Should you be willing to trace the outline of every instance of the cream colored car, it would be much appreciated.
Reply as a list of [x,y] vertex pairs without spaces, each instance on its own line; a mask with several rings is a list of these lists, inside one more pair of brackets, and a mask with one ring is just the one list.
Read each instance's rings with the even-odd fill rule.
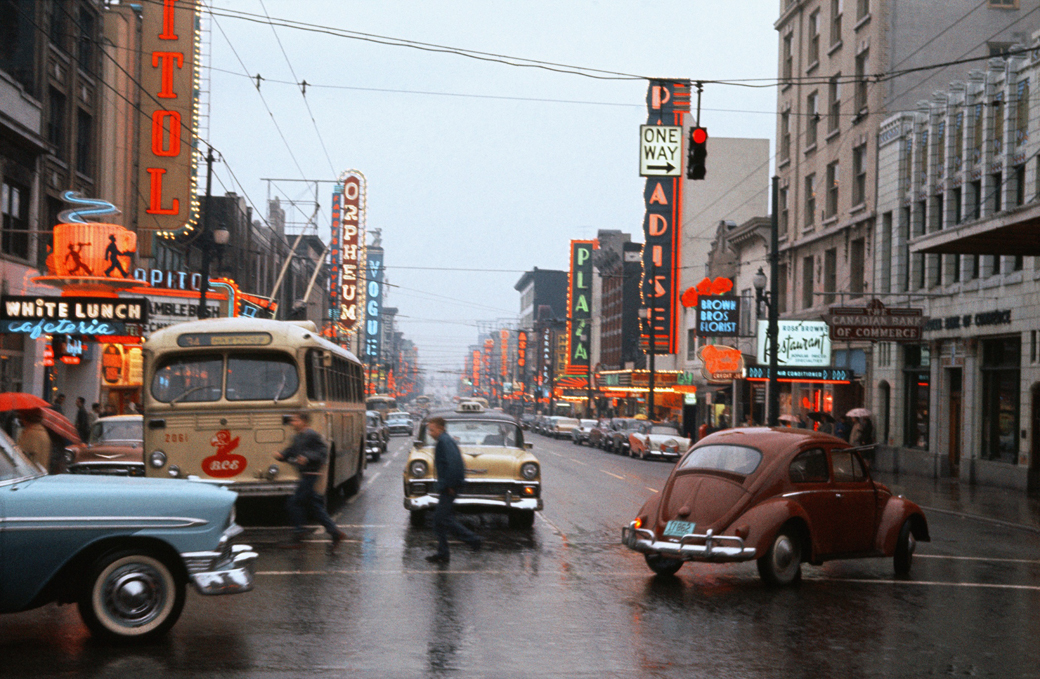
[[[512,527],[529,528],[534,524],[534,512],[543,508],[540,464],[523,439],[523,432],[514,419],[504,414],[487,412],[475,404],[463,403],[457,411],[431,413],[446,419],[446,432],[455,439],[461,451],[466,469],[466,483],[454,504],[458,511],[466,513],[506,513]],[[439,500],[434,459],[435,442],[429,438],[424,421],[420,427],[418,437],[408,458],[403,475],[404,507],[410,511],[412,525],[423,525],[427,512],[434,508]]]

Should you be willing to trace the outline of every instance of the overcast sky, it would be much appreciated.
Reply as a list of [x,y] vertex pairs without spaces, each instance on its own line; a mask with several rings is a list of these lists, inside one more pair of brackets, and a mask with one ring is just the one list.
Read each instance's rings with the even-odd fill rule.
[[[253,204],[265,213],[269,186],[261,177],[329,180],[348,168],[360,170],[368,179],[368,227],[382,229],[390,288],[385,304],[400,308],[402,330],[419,346],[424,367],[433,371],[461,368],[466,346],[476,341],[477,321],[516,317],[520,301],[512,285],[531,267],[566,269],[569,239],[594,236],[600,228],[623,229],[641,241],[643,179],[638,176],[638,127],[645,119],[645,80],[604,80],[280,27],[217,16],[211,33],[211,115],[209,139],[228,164],[215,170],[224,190],[233,189],[232,171]],[[777,0],[532,1],[510,2],[354,0],[215,0],[214,7],[382,36],[641,76],[704,79],[775,78]],[[713,136],[774,138],[776,89],[706,85],[702,102],[702,122]],[[314,187],[283,181],[270,190],[284,200],[311,201]],[[331,184],[320,187],[319,234],[328,239]],[[288,217],[304,223],[314,206],[308,202]],[[435,271],[436,267],[507,271]],[[263,77],[259,94],[247,75]],[[307,81],[306,99],[292,82]]]

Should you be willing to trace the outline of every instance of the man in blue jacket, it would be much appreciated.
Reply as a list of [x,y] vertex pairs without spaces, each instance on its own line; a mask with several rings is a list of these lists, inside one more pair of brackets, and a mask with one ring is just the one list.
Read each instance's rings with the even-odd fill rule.
[[434,563],[448,563],[450,559],[448,540],[449,531],[453,532],[475,551],[480,550],[482,543],[481,538],[458,522],[454,516],[453,503],[459,492],[465,483],[465,468],[461,453],[455,441],[445,430],[446,424],[442,417],[434,417],[427,422],[426,429],[430,436],[437,441],[434,456],[439,501],[433,515],[433,522],[438,538],[438,549],[436,553],[427,557],[427,561]]

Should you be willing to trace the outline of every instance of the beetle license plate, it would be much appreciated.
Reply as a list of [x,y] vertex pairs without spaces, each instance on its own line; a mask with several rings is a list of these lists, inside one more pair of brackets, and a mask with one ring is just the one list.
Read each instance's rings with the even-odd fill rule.
[[689,534],[694,533],[696,524],[692,522],[680,521],[671,520],[667,523],[663,533],[664,536],[679,537]]

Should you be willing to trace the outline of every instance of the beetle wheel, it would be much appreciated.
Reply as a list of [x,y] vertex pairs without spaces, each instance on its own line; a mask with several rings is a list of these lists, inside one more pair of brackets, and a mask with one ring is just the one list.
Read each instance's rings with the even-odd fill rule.
[[658,554],[646,554],[644,555],[647,566],[657,575],[662,576],[672,576],[680,570],[684,563],[682,559],[668,557]]
[[142,640],[154,638],[167,632],[179,618],[185,602],[185,583],[174,576],[173,572],[163,560],[146,552],[125,550],[108,555],[97,562],[88,581],[82,589],[77,603],[81,617],[94,636],[114,640]]
[[789,528],[783,528],[777,534],[765,555],[758,559],[757,564],[759,573],[763,580],[772,585],[785,586],[793,583],[800,579],[801,573],[801,560],[802,552],[801,543],[796,532]]
[[912,533],[910,519],[907,519],[901,527],[897,540],[894,556],[894,569],[897,576],[908,576],[910,572],[912,563],[913,555],[916,545],[916,541]]

